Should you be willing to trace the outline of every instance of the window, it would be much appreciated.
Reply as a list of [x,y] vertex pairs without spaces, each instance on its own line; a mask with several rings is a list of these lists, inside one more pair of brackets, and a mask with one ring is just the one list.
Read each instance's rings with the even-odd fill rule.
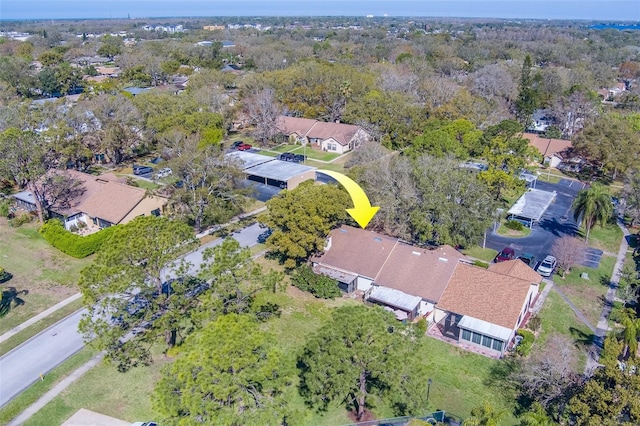
[[492,344],[492,338],[487,336],[483,336],[482,343],[482,345],[488,348],[491,348]]
[[493,342],[493,349],[498,351],[502,351],[503,343],[502,341],[494,339]]
[[481,343],[482,335],[474,332],[472,336],[472,339],[473,343],[479,344]]
[[462,339],[465,340],[470,341],[471,339],[471,332],[468,330],[464,330],[463,328],[462,333]]

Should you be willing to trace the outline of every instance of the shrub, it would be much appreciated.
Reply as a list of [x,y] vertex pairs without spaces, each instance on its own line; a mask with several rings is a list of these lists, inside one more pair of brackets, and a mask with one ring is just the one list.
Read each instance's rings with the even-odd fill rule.
[[510,229],[518,231],[522,231],[524,229],[524,225],[520,222],[515,220],[510,220],[505,223],[505,226]]
[[332,279],[323,275],[315,274],[309,266],[303,265],[297,269],[291,277],[293,285],[301,290],[309,292],[318,298],[331,299],[341,295],[341,292],[338,286],[337,280]]
[[67,231],[59,220],[54,219],[48,221],[41,227],[39,231],[43,236],[52,246],[69,255],[76,258],[83,258],[96,252],[101,246],[106,239],[113,231],[113,227],[107,228],[93,234],[83,237]]
[[415,325],[416,330],[422,335],[426,334],[428,326],[427,327],[427,322],[426,318],[423,317],[418,321],[417,322]]
[[475,260],[473,263],[473,265],[484,268],[484,269],[488,269],[489,265],[489,263],[479,260]]
[[14,227],[19,227],[24,224],[31,222],[33,220],[33,216],[31,214],[27,213],[22,213],[9,220],[9,226]]
[[9,217],[11,202],[9,199],[3,199],[1,200],[0,201],[0,216],[5,217]]
[[540,317],[536,315],[531,317],[528,324],[529,329],[530,329],[535,332],[536,331],[540,328],[541,324],[541,319]]
[[531,331],[523,329],[519,329],[516,334],[522,337],[520,344],[516,348],[516,353],[521,356],[527,356],[530,352],[532,347],[535,340],[535,336]]

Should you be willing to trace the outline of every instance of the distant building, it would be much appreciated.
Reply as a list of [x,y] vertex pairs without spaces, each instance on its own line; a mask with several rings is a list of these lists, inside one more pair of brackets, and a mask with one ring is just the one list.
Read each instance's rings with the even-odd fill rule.
[[203,27],[203,30],[210,31],[215,31],[224,30],[226,26],[222,25],[209,25]]

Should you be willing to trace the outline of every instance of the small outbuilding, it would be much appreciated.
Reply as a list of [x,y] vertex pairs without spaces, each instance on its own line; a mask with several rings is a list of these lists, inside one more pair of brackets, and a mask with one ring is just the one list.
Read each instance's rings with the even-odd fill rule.
[[527,226],[531,228],[535,222],[539,222],[546,210],[555,199],[556,195],[555,191],[551,192],[530,188],[524,193],[508,211],[508,218],[511,220],[516,220],[520,221]]
[[272,157],[245,151],[239,151],[226,154],[238,159],[241,163],[247,179],[255,182],[290,190],[295,188],[301,183],[307,180],[315,180],[316,176],[316,168],[309,166],[297,163],[278,160]]

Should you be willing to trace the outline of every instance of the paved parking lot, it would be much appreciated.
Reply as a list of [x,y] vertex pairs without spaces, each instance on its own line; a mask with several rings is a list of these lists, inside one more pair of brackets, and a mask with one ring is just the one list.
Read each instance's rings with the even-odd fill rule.
[[[499,251],[508,246],[514,248],[517,256],[523,253],[529,253],[534,255],[538,261],[542,260],[550,251],[554,241],[565,235],[575,235],[578,227],[574,220],[571,206],[576,195],[585,186],[581,182],[563,179],[557,184],[542,182],[536,182],[536,189],[547,191],[556,191],[556,198],[543,215],[539,223],[533,225],[531,234],[524,238],[511,238],[497,234],[491,229],[487,232],[486,246]],[[591,260],[596,260],[592,255]]]

